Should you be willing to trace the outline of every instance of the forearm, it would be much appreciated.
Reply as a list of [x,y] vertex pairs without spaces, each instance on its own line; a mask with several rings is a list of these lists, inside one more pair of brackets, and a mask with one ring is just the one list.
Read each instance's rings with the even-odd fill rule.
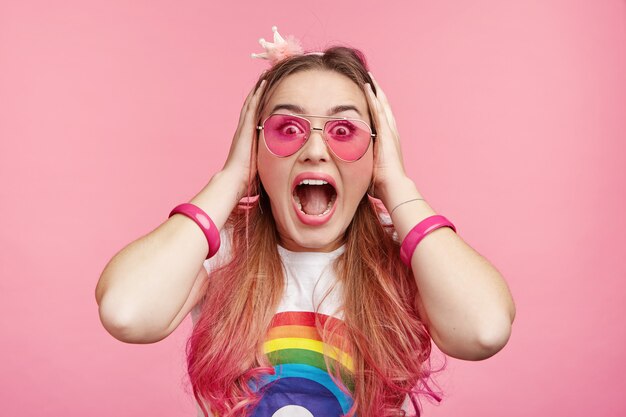
[[[161,334],[168,327],[187,299],[208,252],[207,238],[195,222],[181,214],[175,214],[148,234],[134,241],[117,253],[106,266],[101,275],[96,290],[96,296],[103,324],[114,336],[131,341],[150,340]],[[237,202],[237,193],[227,175],[218,172],[211,180],[190,202],[202,208],[211,218],[220,230]]]
[[[503,347],[509,337],[515,311],[513,300],[503,277],[490,263],[467,244],[451,228],[443,227],[432,232],[418,244],[411,260],[412,269],[416,280],[426,321],[434,341],[445,354],[463,359],[478,360],[491,356]],[[398,206],[401,202],[422,197],[412,181],[407,178],[394,182],[395,186],[382,198],[389,211],[396,207],[391,218],[401,241],[412,228],[422,220],[437,213],[424,201],[419,200]]]

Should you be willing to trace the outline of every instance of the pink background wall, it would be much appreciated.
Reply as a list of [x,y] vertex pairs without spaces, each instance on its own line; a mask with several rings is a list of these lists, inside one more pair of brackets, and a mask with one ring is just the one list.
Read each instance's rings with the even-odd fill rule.
[[93,289],[106,262],[123,246],[161,224],[173,206],[192,197],[223,164],[244,96],[266,63],[250,59],[248,54],[259,51],[258,37],[271,37],[271,25],[300,38],[308,49],[342,41],[366,52],[371,68],[390,98],[399,126],[408,171],[433,207],[454,221],[462,237],[497,266],[507,279],[517,304],[517,316],[509,344],[493,358],[480,362],[448,361],[448,370],[438,379],[447,395],[440,406],[426,404],[426,416],[626,416],[625,376],[626,204],[626,3],[622,1],[440,1],[374,2],[365,9],[362,1],[338,2],[242,2],[0,1],[0,347],[0,415],[193,416],[194,402],[185,387],[184,345],[191,328],[190,318],[169,338],[154,345],[127,345],[112,338],[100,324]]

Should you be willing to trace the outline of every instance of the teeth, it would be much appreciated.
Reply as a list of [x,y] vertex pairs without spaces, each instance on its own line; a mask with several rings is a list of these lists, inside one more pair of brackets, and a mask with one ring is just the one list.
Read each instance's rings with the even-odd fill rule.
[[302,211],[302,205],[298,196],[296,195],[293,196],[295,201],[296,202],[299,209],[300,210]]
[[297,185],[323,185],[328,184],[328,182],[323,180],[309,179],[304,179]]
[[324,215],[328,214],[332,206],[333,201],[329,201],[329,202],[326,209],[323,213],[319,214],[318,213],[318,217],[324,216]]

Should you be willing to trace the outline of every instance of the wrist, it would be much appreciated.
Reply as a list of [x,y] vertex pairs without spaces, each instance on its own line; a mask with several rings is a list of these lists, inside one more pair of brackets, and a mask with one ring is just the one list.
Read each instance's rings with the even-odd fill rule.
[[389,186],[381,187],[380,198],[388,212],[390,212],[400,204],[408,200],[420,198],[423,198],[413,181],[408,176],[399,176],[392,180],[388,181]]
[[189,202],[199,207],[209,215],[217,227],[221,229],[232,211],[237,205],[241,197],[238,190],[234,185],[238,179],[227,171],[222,170],[215,173],[205,187],[190,200]]
[[215,173],[210,182],[217,181],[221,183],[229,184],[230,190],[236,193],[235,199],[238,201],[246,195],[248,191],[248,183],[249,179],[247,170],[243,175],[240,169],[235,169],[224,167],[222,170]]

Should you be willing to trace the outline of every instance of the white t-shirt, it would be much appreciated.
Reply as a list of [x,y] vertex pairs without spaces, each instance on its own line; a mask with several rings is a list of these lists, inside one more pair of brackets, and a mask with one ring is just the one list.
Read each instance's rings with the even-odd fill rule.
[[[338,417],[348,412],[353,403],[351,397],[340,389],[329,376],[324,360],[324,354],[340,364],[344,370],[352,371],[352,360],[349,354],[334,347],[332,341],[322,341],[315,324],[316,314],[319,320],[340,320],[343,316],[341,310],[341,288],[333,269],[333,261],[346,250],[343,246],[332,252],[292,252],[278,245],[279,254],[283,263],[286,281],[284,293],[269,330],[264,350],[277,373],[268,377],[261,386],[271,382],[266,388],[262,398],[250,417]],[[220,255],[204,262],[209,275],[215,267],[226,260],[229,247],[220,248]],[[192,318],[195,325],[200,312],[200,305],[192,310]],[[198,417],[203,414],[198,407]],[[228,237],[223,236],[228,243]]]

